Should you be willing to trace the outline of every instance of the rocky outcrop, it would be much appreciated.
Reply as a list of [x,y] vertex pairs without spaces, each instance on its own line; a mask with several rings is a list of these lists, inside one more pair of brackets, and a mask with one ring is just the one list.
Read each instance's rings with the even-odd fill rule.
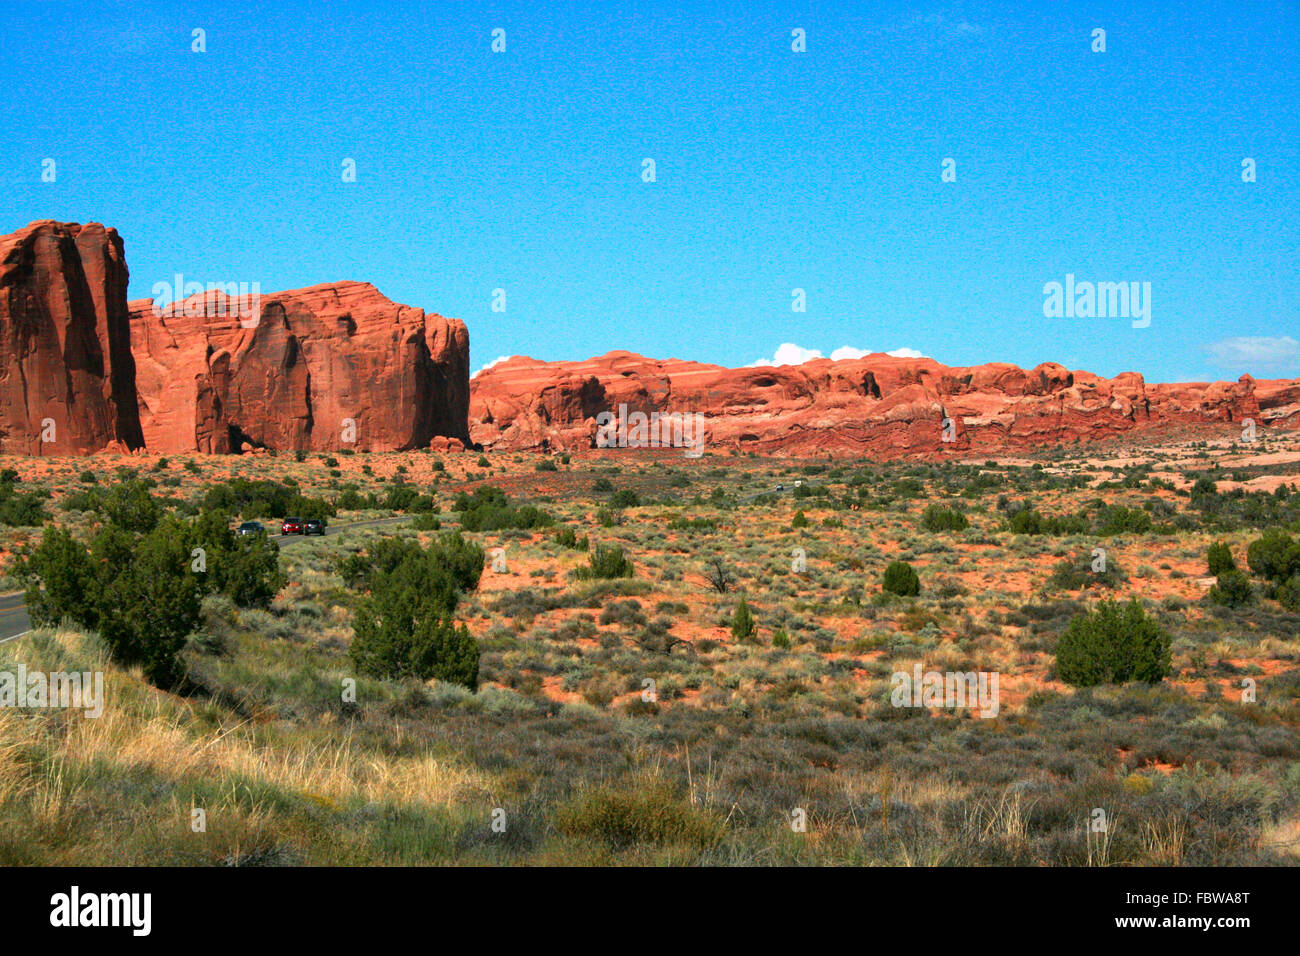
[[736,369],[615,352],[583,362],[547,363],[519,357],[491,367],[470,383],[468,334],[463,323],[392,302],[367,283],[344,282],[261,296],[253,303],[212,290],[157,310],[149,300],[126,303],[127,271],[120,237],[102,226],[41,221],[0,239],[0,454],[80,454],[104,449],[223,453],[253,448],[378,451],[463,447],[472,441],[494,449],[577,450],[594,447],[604,413],[702,416],[705,444],[769,454],[869,454],[882,457],[1009,451],[1187,428],[1232,435],[1247,417],[1263,429],[1300,427],[1300,380],[1149,384],[1137,372],[1106,379],[1049,362],[1028,371],[1002,362],[966,368],[879,354],[838,362],[822,359],[795,366]]
[[130,303],[131,341],[136,360],[140,420],[148,450],[162,452],[233,452],[256,447],[326,451],[389,451],[467,442],[469,336],[463,322],[392,302],[367,283],[343,282],[266,295],[254,302],[212,291],[156,309],[149,299]]
[[1300,382],[1281,380],[1149,385],[1135,372],[1107,379],[1049,362],[1029,370],[1002,363],[952,369],[929,359],[900,358],[879,354],[839,362],[821,359],[794,366],[733,369],[679,360],[654,360],[626,352],[613,352],[587,361],[546,363],[519,356],[483,371],[471,382],[470,435],[475,442],[492,449],[578,450],[596,446],[600,412],[704,413],[706,444],[772,454],[804,455],[838,453],[891,457],[1030,449],[1184,426],[1222,429],[1228,435],[1247,417],[1261,427],[1300,428]]
[[134,365],[130,347],[126,292],[128,280],[122,241],[116,232],[96,223],[82,224],[39,221],[0,239],[0,453],[39,455],[82,454],[107,449],[122,451],[138,449],[143,443],[135,402]]

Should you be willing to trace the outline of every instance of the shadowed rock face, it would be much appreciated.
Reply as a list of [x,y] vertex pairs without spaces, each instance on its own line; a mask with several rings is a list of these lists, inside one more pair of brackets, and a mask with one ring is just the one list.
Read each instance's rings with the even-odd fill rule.
[[131,342],[136,359],[140,418],[148,450],[158,452],[237,452],[248,447],[326,451],[394,451],[450,442],[459,447],[468,441],[468,333],[462,322],[392,302],[367,283],[343,282],[262,296],[259,309],[239,316],[240,302],[215,291],[178,302],[157,313],[148,299],[130,303]]
[[[597,414],[626,404],[628,412],[704,413],[707,444],[771,454],[868,454],[878,457],[1010,451],[1158,431],[1173,426],[1201,426],[1239,435],[1241,419],[1253,418],[1259,428],[1300,428],[1300,381],[1279,380],[1147,385],[1138,373],[1124,373],[1110,380],[1048,362],[1029,371],[1004,363],[952,369],[929,359],[897,358],[881,354],[834,362],[824,359],[793,366],[732,369],[680,360],[656,360],[618,351],[585,361],[546,363],[519,356],[478,374],[471,384],[470,435],[485,448],[575,450],[596,447]],[[952,440],[944,441],[946,418]]]
[[105,449],[134,450],[144,444],[137,412],[126,296],[128,272],[119,235],[101,225],[39,221],[0,239],[0,453],[40,455],[81,454]]

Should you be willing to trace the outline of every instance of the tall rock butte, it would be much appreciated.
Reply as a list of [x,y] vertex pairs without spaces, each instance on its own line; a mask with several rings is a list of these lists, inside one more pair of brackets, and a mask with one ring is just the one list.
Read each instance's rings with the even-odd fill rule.
[[82,454],[107,449],[127,451],[142,447],[143,439],[136,404],[135,379],[126,296],[128,273],[121,239],[115,231],[96,223],[83,224],[37,221],[10,235],[0,236],[0,453],[38,455]]
[[519,356],[480,372],[471,382],[470,435],[487,450],[580,450],[596,446],[597,414],[626,405],[628,413],[703,413],[706,446],[793,456],[833,453],[894,457],[1003,452],[1141,434],[1147,436],[1184,428],[1239,437],[1244,419],[1252,419],[1258,428],[1300,428],[1300,380],[1255,381],[1248,375],[1233,383],[1147,384],[1139,373],[1124,373],[1110,379],[1048,363],[1029,370],[1002,363],[962,368],[948,367],[927,358],[901,358],[880,354],[840,361],[821,359],[794,366],[730,368],[678,360],[656,360],[617,350],[587,361],[546,363]]
[[216,290],[176,302],[159,311],[149,299],[130,302],[131,345],[136,358],[139,416],[149,452],[235,452],[252,447],[325,451],[389,451],[431,446],[462,447],[468,442],[469,346],[465,323],[392,302],[367,283],[343,282],[261,296],[257,307]]

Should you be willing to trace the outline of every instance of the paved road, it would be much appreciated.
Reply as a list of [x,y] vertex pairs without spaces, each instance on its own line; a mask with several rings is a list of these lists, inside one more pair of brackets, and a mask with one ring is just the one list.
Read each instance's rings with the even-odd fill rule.
[[737,499],[737,501],[742,503],[755,500],[766,495],[778,495],[788,491],[793,491],[793,486],[787,488],[783,486],[778,486],[771,489]]
[[[14,592],[9,594],[0,595],[0,644],[22,637],[32,628],[26,609],[23,592]],[[348,530],[392,524],[410,520],[411,516],[404,515],[395,517],[327,526],[325,534],[329,536]],[[301,544],[312,539],[306,536],[294,535],[277,535],[271,536],[282,548]]]
[[[356,522],[351,522],[339,525],[328,525],[325,530],[325,536],[337,534],[347,530],[386,525],[411,520],[413,516],[409,515],[400,515],[400,516]],[[311,539],[307,535],[285,535],[275,534],[271,537],[282,547],[303,543]]]
[[30,629],[30,624],[25,606],[23,592],[17,592],[0,596],[0,645],[24,634]]

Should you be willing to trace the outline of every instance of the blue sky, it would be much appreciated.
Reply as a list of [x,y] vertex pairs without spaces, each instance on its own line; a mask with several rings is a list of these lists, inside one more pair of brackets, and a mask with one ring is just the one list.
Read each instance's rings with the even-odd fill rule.
[[[469,3],[130,3],[8,0],[0,14],[0,233],[41,218],[106,222],[124,235],[135,298],[178,272],[195,281],[258,281],[265,292],[342,279],[369,280],[391,298],[467,321],[474,369],[503,354],[574,360],[616,349],[740,366],[775,354],[782,342],[820,351],[914,349],[948,364],[1054,361],[1108,375],[1136,369],[1153,381],[1300,375],[1300,179],[1300,5],[1295,3],[793,4]],[[1076,280],[1150,282],[1151,325],[1136,330],[1126,318],[1045,318],[1043,285]],[[192,29],[205,29],[207,53],[191,53]],[[956,182],[940,182],[943,158],[956,160]],[[1257,182],[1241,182],[1244,157],[1256,160]],[[807,53],[791,51],[793,29],[806,30]],[[506,313],[491,311],[493,289],[506,289]],[[805,289],[807,312],[792,312],[792,289]],[[356,183],[342,183],[343,159],[356,160]],[[1093,53],[1091,32],[1106,29],[1106,52]],[[489,49],[496,27],[506,30],[506,52]],[[656,183],[642,182],[643,158],[655,160]],[[44,159],[55,159],[56,181],[40,181]]]

